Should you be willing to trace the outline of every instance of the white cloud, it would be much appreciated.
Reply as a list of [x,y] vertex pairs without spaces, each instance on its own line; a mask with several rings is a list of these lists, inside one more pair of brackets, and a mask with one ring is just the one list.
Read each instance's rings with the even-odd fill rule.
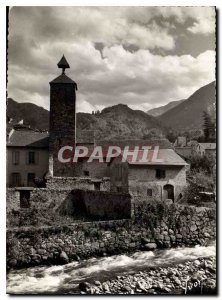
[[[49,108],[49,82],[59,74],[56,64],[64,53],[71,67],[66,74],[78,83],[77,107],[79,111],[90,111],[120,103],[127,104],[131,107],[147,110],[170,101],[186,98],[201,86],[215,80],[215,51],[205,51],[195,58],[190,55],[179,56],[175,55],[161,56],[149,51],[156,47],[168,50],[175,48],[175,39],[169,34],[168,29],[176,26],[170,18],[173,18],[182,23],[189,19],[193,19],[193,29],[187,28],[194,33],[201,29],[205,33],[211,31],[212,8],[203,11],[199,8],[183,8],[179,7],[163,8],[124,7],[120,8],[108,8],[48,7],[17,7],[11,15],[10,28],[8,84],[8,95],[18,101],[23,102],[30,102]],[[162,29],[153,18],[155,16],[163,16],[167,28]],[[133,52],[127,51],[122,45],[133,44],[138,46],[140,50]],[[105,47],[99,51],[95,48],[95,42],[102,42]],[[202,21],[206,18],[207,25],[204,31]]]
[[[75,43],[63,45],[67,50],[67,59],[70,63],[71,69],[67,71],[67,75],[77,82],[78,86],[78,98],[77,107],[79,111],[90,111],[100,109],[104,107],[120,103],[128,104],[132,107],[144,109],[163,104],[169,101],[183,99],[187,97],[202,85],[214,80],[215,68],[215,55],[213,51],[207,51],[201,54],[196,59],[189,55],[180,56],[161,56],[152,54],[147,50],[139,50],[133,53],[127,51],[121,46],[105,47],[102,52],[105,59],[103,59],[99,51],[94,48],[93,43],[88,42],[85,44]],[[30,69],[20,69],[17,67],[9,66],[9,96],[15,98],[15,100],[37,102],[35,104],[49,106],[49,82],[61,72],[56,68],[56,64],[60,57],[58,50],[54,55],[54,59],[50,59],[50,64],[53,60],[53,67],[50,66],[50,73],[41,73],[41,69],[37,66]],[[48,43],[43,48],[42,53],[43,61],[47,58],[52,49]],[[59,49],[58,44],[54,44],[53,50]]]
[[193,20],[193,25],[188,27],[187,30],[195,34],[199,33],[201,34],[205,34],[214,33],[215,31],[215,8],[213,7],[161,7],[159,13],[161,13],[164,18],[168,18],[172,17],[175,18],[178,23],[183,23],[188,20],[191,19]]
[[196,33],[203,34],[208,34],[215,33],[216,20],[215,9],[214,7],[202,7],[197,10],[193,10],[193,17],[195,21],[193,25],[188,28],[188,31],[192,32],[194,34],[198,34]]

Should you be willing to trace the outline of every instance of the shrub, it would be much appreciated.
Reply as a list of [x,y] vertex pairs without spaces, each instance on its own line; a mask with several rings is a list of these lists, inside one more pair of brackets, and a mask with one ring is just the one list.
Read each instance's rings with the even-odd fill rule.
[[214,165],[215,165],[215,158],[211,155],[203,155],[203,156],[196,154],[189,156],[188,159],[187,159],[190,164],[190,170],[194,172],[202,172],[202,171],[210,175],[212,174]]
[[210,176],[208,173],[201,170],[202,171],[197,172],[193,172],[191,173],[192,179],[187,187],[184,191],[184,195],[183,200],[182,198],[183,203],[196,204],[201,201],[199,193],[203,191],[213,192],[214,186],[213,178],[211,174]]

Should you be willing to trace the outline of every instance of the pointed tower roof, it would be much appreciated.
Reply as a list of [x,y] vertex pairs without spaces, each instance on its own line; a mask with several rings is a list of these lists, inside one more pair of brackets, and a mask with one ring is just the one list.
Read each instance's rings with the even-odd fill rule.
[[63,55],[61,59],[58,64],[57,63],[58,68],[62,68],[62,74],[56,78],[52,81],[51,80],[50,84],[60,83],[64,84],[63,83],[75,84],[76,88],[77,91],[77,86],[76,82],[72,80],[72,79],[65,75],[65,70],[66,68],[70,68],[70,67],[64,55]]
[[61,59],[58,64],[57,63],[58,68],[67,69],[65,68],[70,68],[70,67],[64,55],[63,55]]
[[50,82],[50,84],[53,83],[67,83],[76,84],[76,88],[77,90],[77,85],[75,81],[74,81],[70,78],[64,74],[62,74]]

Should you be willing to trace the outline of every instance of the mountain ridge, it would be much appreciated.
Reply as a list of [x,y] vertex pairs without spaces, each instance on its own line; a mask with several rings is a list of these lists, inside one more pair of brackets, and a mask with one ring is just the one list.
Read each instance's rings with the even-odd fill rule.
[[168,103],[165,105],[160,106],[149,110],[146,112],[147,114],[155,117],[159,116],[166,112],[172,108],[178,105],[184,101],[186,99],[181,99],[183,100],[172,101]]
[[212,106],[215,102],[215,95],[216,91],[215,86],[215,81],[203,86],[196,91],[187,99],[178,105],[169,110],[163,114],[161,116],[157,117],[159,121],[167,127],[178,130],[185,130],[202,129],[203,123],[203,112],[208,110],[210,106]]

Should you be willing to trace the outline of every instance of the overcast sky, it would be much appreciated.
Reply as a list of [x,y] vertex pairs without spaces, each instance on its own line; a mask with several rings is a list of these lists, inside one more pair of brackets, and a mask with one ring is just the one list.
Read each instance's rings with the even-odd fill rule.
[[52,7],[13,7],[10,12],[8,63],[8,96],[19,102],[30,102],[49,109],[49,82],[62,73],[57,67],[57,63],[64,54],[71,68],[66,71],[67,75],[77,82],[78,86],[77,97],[77,111],[89,112],[120,103],[126,104],[135,109],[148,110],[165,104],[171,101],[188,98],[198,88],[215,80],[215,12],[213,7]]

